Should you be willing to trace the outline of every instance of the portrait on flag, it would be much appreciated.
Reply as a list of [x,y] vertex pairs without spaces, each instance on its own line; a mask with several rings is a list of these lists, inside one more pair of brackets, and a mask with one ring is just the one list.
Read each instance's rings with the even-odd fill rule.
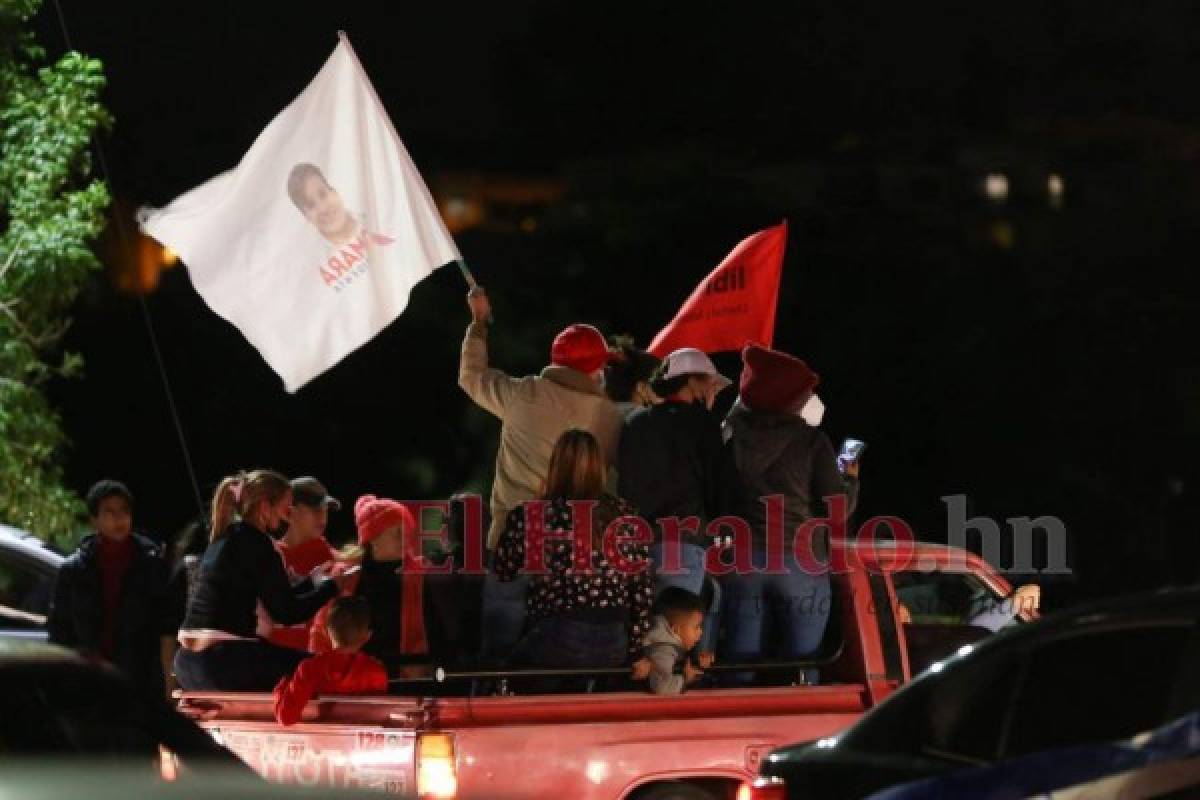
[[178,198],[162,210],[142,213],[142,230],[179,254],[196,288],[210,308],[237,327],[293,392],[375,336],[406,308],[413,287],[436,268],[461,259],[435,205],[345,37],[311,83],[259,136],[238,166]]
[[287,184],[287,192],[292,202],[329,245],[329,256],[319,264],[318,271],[326,285],[338,292],[356,278],[365,275],[372,260],[372,255],[378,253],[378,249],[393,244],[395,240],[387,235],[368,230],[364,219],[357,217],[348,210],[340,195],[317,166],[307,163],[301,163],[292,168]]

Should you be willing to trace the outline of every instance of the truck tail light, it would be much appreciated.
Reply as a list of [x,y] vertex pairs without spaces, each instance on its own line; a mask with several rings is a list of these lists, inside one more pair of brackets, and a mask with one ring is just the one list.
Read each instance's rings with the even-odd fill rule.
[[748,783],[744,783],[740,786],[736,795],[736,800],[786,800],[786,787],[782,779],[773,776],[765,777],[761,776]]
[[444,733],[424,733],[419,735],[416,746],[417,795],[422,800],[449,800],[457,796],[456,762],[453,735]]
[[159,771],[160,779],[165,782],[174,782],[178,780],[179,776],[179,765],[175,755],[165,747],[159,746]]

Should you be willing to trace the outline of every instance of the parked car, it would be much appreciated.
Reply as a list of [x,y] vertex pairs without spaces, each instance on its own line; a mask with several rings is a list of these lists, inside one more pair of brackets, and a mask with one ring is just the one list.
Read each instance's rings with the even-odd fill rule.
[[52,601],[56,575],[65,558],[31,534],[6,525],[0,525],[0,636],[44,640],[46,636],[46,623]]
[[1028,625],[1011,628],[979,643],[963,645],[839,734],[773,751],[763,762],[758,779],[741,790],[741,800],[788,798],[861,798],[888,787],[1055,749],[1116,741],[1154,730],[1200,707],[1200,586],[1093,604]]
[[869,800],[923,800],[928,797],[943,800],[972,800],[985,796],[1026,797],[1050,795],[1051,800],[1118,797],[1124,800],[1158,797],[1185,789],[1200,790],[1200,710],[1177,719],[1157,730],[1118,742],[1045,751],[979,768],[954,771],[947,775],[891,788],[870,796]]
[[170,751],[188,768],[250,771],[236,757],[163,700],[149,700],[113,668],[88,661],[72,651],[49,644],[17,638],[0,638],[0,755],[8,762],[27,759],[83,758],[115,764],[140,763],[149,773],[156,774],[161,748]]

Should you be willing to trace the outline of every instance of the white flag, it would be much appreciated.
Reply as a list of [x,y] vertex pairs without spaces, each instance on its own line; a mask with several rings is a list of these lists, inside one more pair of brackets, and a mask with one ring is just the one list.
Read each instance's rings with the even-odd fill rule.
[[375,336],[405,309],[412,287],[438,267],[462,259],[425,186],[347,40],[343,38],[314,80],[259,136],[237,167],[182,195],[163,210],[142,212],[142,229],[178,254],[187,266],[196,289],[213,310],[237,327],[293,392]]

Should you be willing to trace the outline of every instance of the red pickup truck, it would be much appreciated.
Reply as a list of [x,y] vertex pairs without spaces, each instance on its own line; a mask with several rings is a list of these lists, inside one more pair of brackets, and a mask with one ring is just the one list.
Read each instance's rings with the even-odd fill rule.
[[[626,691],[546,696],[470,696],[463,680],[461,696],[446,696],[444,691],[368,697],[321,696],[310,703],[300,724],[285,728],[275,723],[270,695],[190,692],[180,694],[180,709],[270,780],[309,785],[375,788],[421,798],[500,798],[554,795],[578,798],[698,799],[733,798],[740,783],[756,774],[760,759],[782,744],[834,735],[883,699],[921,668],[990,632],[970,625],[963,609],[946,606],[946,598],[1001,603],[1012,591],[1007,581],[979,558],[960,550],[927,544],[835,547],[834,600],[828,632],[819,654],[820,680],[817,685],[695,689],[674,697]],[[455,687],[454,676],[439,689]]]

